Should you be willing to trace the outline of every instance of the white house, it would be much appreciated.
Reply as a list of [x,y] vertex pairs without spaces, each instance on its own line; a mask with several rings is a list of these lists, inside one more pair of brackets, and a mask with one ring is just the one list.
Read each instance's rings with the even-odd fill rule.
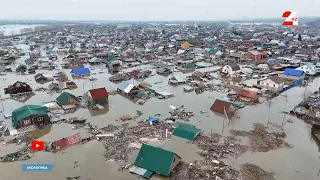
[[270,77],[265,79],[259,80],[257,81],[257,85],[261,86],[263,88],[274,91],[277,91],[283,88],[285,83],[285,80],[277,76],[272,76]]
[[236,74],[240,72],[240,66],[236,64],[231,64],[233,65],[227,65],[223,66],[222,70],[220,71],[223,73],[227,74],[232,75]]
[[315,75],[317,72],[316,68],[313,64],[309,63],[306,64],[300,67],[296,68],[296,70],[300,70],[304,71],[305,74],[310,75]]

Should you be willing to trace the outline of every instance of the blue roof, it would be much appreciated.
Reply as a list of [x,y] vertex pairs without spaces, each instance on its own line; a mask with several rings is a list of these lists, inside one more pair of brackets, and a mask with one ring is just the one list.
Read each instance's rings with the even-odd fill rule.
[[127,82],[126,82],[122,82],[118,85],[118,89],[123,91],[131,84]]
[[312,104],[319,103],[320,101],[320,99],[316,99],[318,100],[314,100],[313,99]]
[[268,61],[269,63],[273,63],[277,61],[274,59],[269,59]]
[[75,75],[86,75],[91,73],[89,68],[75,68],[77,69],[73,69],[71,72]]
[[159,121],[159,118],[157,117],[149,117],[146,121],[150,122]]
[[299,77],[303,75],[304,73],[304,71],[300,70],[298,70],[290,68],[286,68],[284,72],[285,75],[295,76]]

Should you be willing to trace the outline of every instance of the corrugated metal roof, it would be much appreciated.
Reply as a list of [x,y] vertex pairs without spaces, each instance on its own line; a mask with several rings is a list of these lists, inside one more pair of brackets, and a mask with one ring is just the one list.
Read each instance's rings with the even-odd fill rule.
[[190,140],[194,140],[197,135],[201,132],[201,130],[192,125],[183,123],[182,123],[178,125],[174,130],[172,134],[176,136]]
[[128,93],[133,89],[134,85],[127,82],[123,82],[119,84],[118,89],[125,92],[126,93]]
[[156,147],[145,144],[143,144],[138,154],[134,164],[139,167],[141,167],[157,173],[163,175],[169,175],[171,169],[172,161],[173,163],[175,153]]
[[134,173],[149,179],[150,177],[151,179],[151,177],[154,172],[147,170],[146,169],[135,166],[132,166],[129,170],[129,172]]
[[290,68],[286,68],[284,72],[285,75],[295,76],[299,77],[303,75],[304,73],[304,71],[300,70],[298,70]]
[[76,68],[72,70],[72,73],[75,75],[84,75],[91,74],[91,73],[89,68]]
[[53,142],[53,145],[59,149],[63,149],[67,147],[75,144],[80,142],[81,140],[80,134],[78,133],[76,134],[75,134],[71,136],[58,140]]
[[183,77],[177,76],[173,76],[174,79],[178,82],[185,82],[186,81]]

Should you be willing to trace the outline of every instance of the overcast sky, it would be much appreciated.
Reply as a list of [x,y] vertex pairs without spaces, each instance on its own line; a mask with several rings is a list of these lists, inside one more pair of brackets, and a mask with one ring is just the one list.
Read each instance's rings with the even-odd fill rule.
[[223,20],[257,18],[272,18],[277,17],[281,18],[282,13],[287,10],[298,12],[298,17],[315,16],[320,16],[320,0],[268,0],[264,1],[258,0],[1,0],[0,11],[0,19],[43,20],[132,20],[136,21],[159,20]]

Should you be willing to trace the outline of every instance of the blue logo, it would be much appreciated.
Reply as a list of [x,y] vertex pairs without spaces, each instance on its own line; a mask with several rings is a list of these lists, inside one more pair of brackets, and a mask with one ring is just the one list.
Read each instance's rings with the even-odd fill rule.
[[22,167],[22,171],[52,171],[54,167],[54,164],[23,164]]

